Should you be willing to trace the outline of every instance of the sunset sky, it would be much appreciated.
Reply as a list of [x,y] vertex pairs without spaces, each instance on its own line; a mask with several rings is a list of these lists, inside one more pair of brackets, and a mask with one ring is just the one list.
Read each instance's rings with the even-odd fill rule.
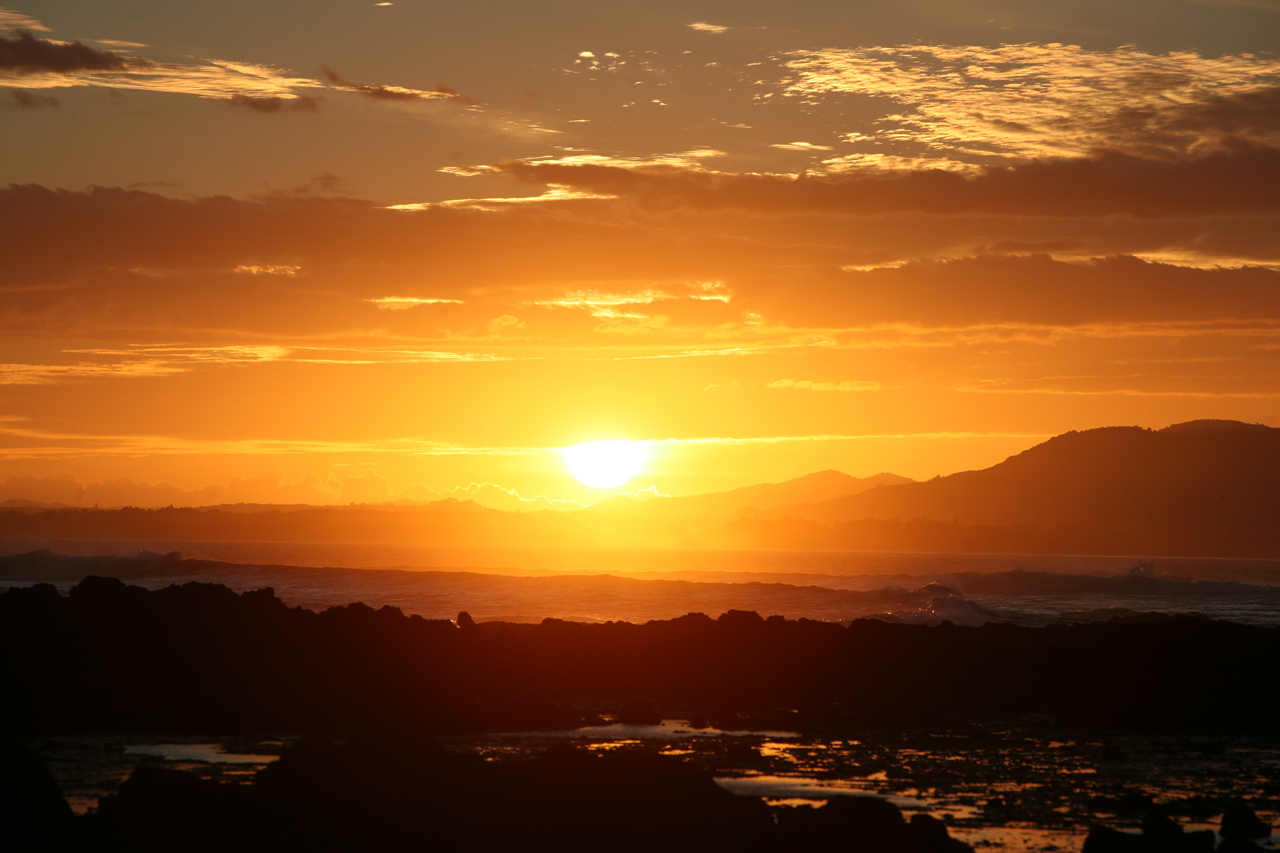
[[[231,501],[334,503],[473,496],[467,484],[493,483],[530,498],[587,501],[650,487],[673,496],[786,479],[822,469],[923,477],[985,467],[1065,430],[1223,418],[1280,425],[1280,0],[957,0],[592,2],[275,0],[30,0],[0,11],[0,497],[106,505],[210,504]],[[560,447],[610,438],[650,442],[642,473],[618,489],[590,489],[569,474]]]

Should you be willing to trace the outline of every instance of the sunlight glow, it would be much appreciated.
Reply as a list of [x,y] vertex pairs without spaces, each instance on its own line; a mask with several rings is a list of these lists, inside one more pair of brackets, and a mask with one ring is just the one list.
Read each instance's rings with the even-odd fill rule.
[[645,460],[646,450],[645,443],[621,440],[585,443],[565,448],[564,453],[571,471],[579,481],[594,488],[611,488],[622,485],[638,474]]

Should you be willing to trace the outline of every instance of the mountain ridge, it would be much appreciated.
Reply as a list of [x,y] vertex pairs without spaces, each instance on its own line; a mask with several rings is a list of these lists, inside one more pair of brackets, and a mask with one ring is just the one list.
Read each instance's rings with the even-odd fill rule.
[[985,469],[958,473],[924,482],[887,486],[822,502],[782,506],[758,516],[763,519],[800,519],[832,525],[862,519],[925,519],[969,525],[1031,525],[1077,527],[1102,531],[1138,529],[1185,542],[1198,535],[1202,541],[1233,536],[1277,535],[1280,525],[1280,429],[1232,421],[1202,420],[1176,424],[1157,431],[1139,427],[1109,427],[1063,433]]
[[884,484],[901,484],[915,481],[886,471],[864,478],[857,478],[832,469],[828,469],[778,483],[755,484],[727,491],[675,497],[666,496],[638,501],[623,495],[614,496],[589,506],[586,511],[613,513],[643,517],[725,519],[731,518],[750,508],[765,510],[793,499],[793,495],[818,493],[826,495],[821,500],[854,494]]

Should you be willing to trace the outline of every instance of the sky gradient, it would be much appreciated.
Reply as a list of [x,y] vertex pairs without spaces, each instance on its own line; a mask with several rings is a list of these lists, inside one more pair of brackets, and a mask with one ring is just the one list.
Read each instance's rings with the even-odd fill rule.
[[[1090,2],[647,3],[59,2],[0,8],[0,369],[0,496],[89,505],[475,498],[484,482],[519,492],[528,508],[643,489],[682,495],[790,478],[824,468],[925,478],[991,464],[1059,432],[1110,425],[1162,426],[1203,417],[1280,424],[1280,2],[1257,0]],[[592,490],[569,475],[559,448],[602,438],[652,441],[643,473],[618,490]]]

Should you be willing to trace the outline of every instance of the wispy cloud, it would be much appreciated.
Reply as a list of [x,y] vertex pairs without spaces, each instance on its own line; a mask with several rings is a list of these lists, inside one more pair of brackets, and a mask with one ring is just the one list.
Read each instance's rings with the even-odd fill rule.
[[229,106],[245,108],[255,112],[270,114],[289,112],[315,113],[319,111],[321,99],[314,96],[300,95],[260,97],[241,94],[234,94],[225,99]]
[[471,352],[416,349],[397,350],[306,345],[236,345],[214,346],[154,345],[140,344],[122,348],[97,348],[64,350],[65,355],[94,357],[100,360],[47,364],[0,364],[0,385],[55,384],[96,380],[141,378],[190,372],[202,366],[217,365],[252,365],[276,362],[322,364],[372,365],[486,362],[516,360],[515,356]]
[[734,445],[861,441],[870,440],[902,440],[925,439],[947,440],[956,439],[1031,439],[1042,440],[1052,437],[1053,433],[977,432],[939,432],[795,435],[781,436],[742,437],[711,436],[707,437],[651,439],[652,443],[667,445],[690,445],[711,444]]
[[389,85],[355,83],[327,67],[322,70],[327,82],[289,74],[284,70],[270,65],[211,59],[191,63],[157,62],[134,54],[131,49],[147,47],[141,43],[112,40],[96,42],[114,49],[98,49],[79,42],[67,42],[38,37],[31,30],[46,28],[30,25],[16,29],[21,17],[0,10],[0,30],[13,30],[12,36],[0,35],[0,82],[19,83],[25,89],[44,89],[86,86],[183,94],[227,101],[229,105],[262,113],[315,112],[321,103],[314,90],[348,91],[378,101],[448,100],[470,105],[473,99],[442,83],[429,91]]
[[421,305],[442,304],[463,304],[463,300],[442,298],[398,297],[382,297],[380,298],[371,298],[364,300],[377,305],[379,309],[394,310],[407,310]]
[[[0,417],[0,459],[65,459],[89,455],[160,456],[182,455],[241,456],[321,455],[464,457],[517,457],[559,460],[564,448],[531,446],[474,446],[415,438],[392,438],[363,441],[321,441],[261,439],[222,440],[163,435],[81,434],[29,427],[20,419]],[[924,440],[1048,439],[1052,434],[1009,432],[955,432],[936,432],[749,436],[705,436],[638,439],[649,444],[668,447],[708,445],[742,446],[895,440]]]
[[519,446],[474,446],[415,438],[394,438],[364,441],[338,441],[266,439],[221,440],[162,435],[79,434],[28,427],[14,419],[0,419],[0,441],[8,440],[0,448],[0,459],[39,458],[59,458],[97,454],[122,455],[180,455],[185,454],[262,456],[308,454],[385,454],[417,456],[557,457],[559,448]]
[[778,216],[805,212],[856,215],[916,212],[949,216],[978,213],[1045,216],[1093,216],[1121,213],[1142,215],[1231,211],[1272,211],[1280,209],[1280,149],[1260,146],[1240,146],[1191,159],[1169,161],[1113,152],[1098,152],[1085,156],[982,166],[963,171],[947,168],[836,171],[832,173],[729,173],[710,170],[698,164],[586,162],[571,157],[557,160],[514,160],[458,171],[462,174],[501,173],[526,183],[551,185],[603,197],[634,199],[654,208],[698,211],[741,210]]
[[573,291],[554,298],[539,300],[529,300],[526,304],[540,307],[582,309],[590,311],[593,316],[605,318],[615,318],[621,316],[639,318],[645,315],[617,311],[620,306],[631,305],[648,305],[657,301],[675,299],[675,295],[658,290],[647,289],[629,293],[605,293],[594,291]]
[[[882,119],[873,134],[851,133],[846,138],[853,143],[881,141],[911,147],[928,156],[948,156],[966,160],[1082,156],[1103,148],[1144,156],[1181,156],[1198,148],[1219,146],[1225,136],[1275,143],[1278,130],[1274,112],[1261,106],[1271,103],[1280,80],[1280,60],[1250,55],[1206,57],[1192,51],[1151,54],[1131,46],[1101,51],[1054,43],[1002,45],[998,47],[914,45],[790,52],[779,57],[792,76],[785,82],[785,94],[808,99],[839,92],[879,96],[904,108]],[[1228,111],[1233,115],[1230,125],[1225,128],[1211,117]]]
[[255,363],[284,360],[290,353],[290,349],[282,346],[266,345],[259,346],[241,345],[202,347],[167,345],[138,345],[125,349],[111,349],[107,348],[68,350],[67,353],[105,356],[136,355],[143,354],[150,356],[169,358],[178,361],[220,363]]
[[17,30],[12,37],[0,36],[0,74],[21,76],[47,74],[74,74],[82,72],[107,72],[149,68],[151,63],[138,57],[95,49],[80,42],[64,42],[40,38],[25,30]]
[[1261,384],[1270,387],[1237,387],[1256,383],[1229,376],[1134,374],[1126,376],[1101,375],[1045,377],[1026,379],[988,379],[971,384],[955,386],[953,390],[964,393],[1007,395],[1093,397],[1130,397],[1216,399],[1259,399],[1280,398],[1280,378],[1264,378]]
[[17,11],[0,7],[0,30],[24,30],[42,32],[50,32],[49,28],[37,20]]
[[778,143],[770,145],[770,147],[780,149],[813,152],[833,150],[833,146],[822,145],[800,141],[799,142],[783,143]]
[[289,76],[281,69],[265,65],[214,60],[201,64],[159,63],[121,54],[95,51],[105,57],[113,57],[115,61],[101,60],[97,66],[87,64],[77,68],[44,67],[39,70],[19,70],[0,65],[0,82],[7,78],[28,89],[43,89],[90,86],[116,89],[176,93],[216,99],[230,99],[237,96],[249,99],[296,99],[303,96],[299,91],[324,88],[324,84],[309,78]]
[[55,97],[37,94],[18,88],[9,88],[0,95],[0,104],[7,108],[26,109],[34,109],[44,107],[59,107],[59,100]]
[[441,99],[452,100],[465,104],[474,104],[474,99],[445,84],[438,84],[434,90],[421,90],[403,87],[378,84],[364,84],[353,82],[327,66],[322,66],[322,72],[326,79],[337,89],[354,93],[376,100],[389,101],[407,101]]
[[236,273],[255,275],[295,276],[301,272],[301,267],[296,265],[250,264],[243,264],[235,266],[232,271]]
[[718,25],[705,22],[697,22],[686,25],[692,30],[714,34],[722,34],[728,31],[731,27]]
[[186,368],[161,360],[135,360],[115,363],[101,363],[81,362],[70,364],[49,365],[37,364],[0,364],[0,385],[45,385],[106,378],[143,378],[184,372]]
[[874,381],[817,382],[808,380],[782,379],[767,383],[766,388],[820,391],[853,392],[876,391],[881,390],[881,383]]

